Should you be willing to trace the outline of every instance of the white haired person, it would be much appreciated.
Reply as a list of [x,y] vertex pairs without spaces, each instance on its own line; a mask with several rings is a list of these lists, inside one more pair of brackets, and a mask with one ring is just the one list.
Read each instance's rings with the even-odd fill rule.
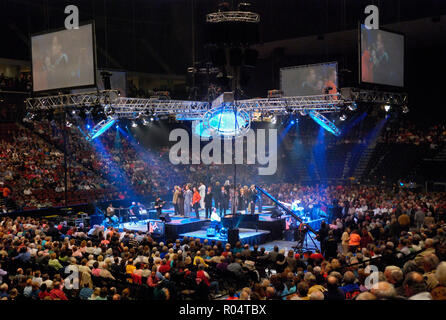
[[435,275],[436,278],[438,282],[437,286],[431,290],[432,299],[435,300],[446,300],[446,262],[444,261],[440,263],[439,263],[436,270]]

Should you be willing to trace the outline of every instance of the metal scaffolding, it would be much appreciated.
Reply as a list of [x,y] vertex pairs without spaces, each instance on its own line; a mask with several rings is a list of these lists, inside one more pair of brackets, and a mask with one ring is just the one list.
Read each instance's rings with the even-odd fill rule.
[[[109,108],[117,118],[135,118],[141,113],[161,115],[174,115],[185,120],[194,120],[203,116],[206,112],[210,110],[212,104],[208,102],[180,100],[168,100],[148,98],[132,98],[120,97],[117,91],[113,90],[106,90],[87,93],[68,94],[53,96],[28,98],[26,101],[28,111],[47,110],[63,107],[68,108],[90,108],[93,106],[100,105]],[[338,112],[342,106],[350,102],[341,99],[340,94],[326,94],[322,95],[292,97],[270,98],[265,98],[242,100],[238,100],[234,102],[238,108],[242,109],[249,113],[264,113],[282,115],[313,110],[322,113]]]
[[229,22],[243,22],[256,23],[260,22],[260,15],[256,13],[251,12],[239,11],[228,11],[224,12],[219,12],[211,13],[206,15],[206,22],[210,23]]

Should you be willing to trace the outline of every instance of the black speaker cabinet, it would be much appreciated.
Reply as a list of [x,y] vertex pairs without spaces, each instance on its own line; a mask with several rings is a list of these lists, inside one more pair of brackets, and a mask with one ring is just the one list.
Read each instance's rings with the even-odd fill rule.
[[239,229],[229,229],[228,232],[228,241],[231,245],[233,247],[239,240]]

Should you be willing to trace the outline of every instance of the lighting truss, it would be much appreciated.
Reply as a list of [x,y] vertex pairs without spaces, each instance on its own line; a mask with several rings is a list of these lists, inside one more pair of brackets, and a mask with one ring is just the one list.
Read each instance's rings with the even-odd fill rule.
[[[131,98],[119,97],[117,91],[111,90],[107,91],[100,91],[92,93],[84,93],[44,97],[28,98],[26,101],[28,111],[55,109],[62,107],[87,107],[99,104],[107,106],[114,111],[114,115],[119,118],[133,118],[141,112],[150,112],[159,115],[176,115],[186,120],[193,120],[202,117],[207,111],[211,109],[211,103],[199,101],[173,100],[169,100],[146,98]],[[271,113],[282,115],[292,112],[308,111],[313,110],[323,113],[338,112],[342,106],[349,102],[341,99],[340,94],[326,94],[322,95],[291,97],[267,98],[240,100],[236,101],[238,107],[243,109],[250,113],[258,112]]]
[[112,101],[115,101],[118,97],[120,93],[116,90],[103,90],[99,91],[71,94],[65,94],[49,96],[38,97],[28,98],[26,101],[27,108],[29,111],[40,110],[47,110],[59,108],[64,107],[74,107],[87,106],[85,107],[93,106],[99,104],[108,104]]
[[107,118],[109,119],[103,120],[102,120],[93,127],[90,133],[87,134],[87,141],[90,141],[95,139],[101,135],[105,132],[116,122],[116,118],[112,117]]
[[[153,98],[132,98],[120,97],[115,89],[94,92],[31,98],[26,100],[28,111],[45,110],[64,108],[88,108],[99,105],[106,107],[114,119],[136,119],[141,116],[175,116],[177,120],[202,120],[207,112],[214,109],[212,103],[199,101],[173,100]],[[342,106],[352,102],[341,99],[341,94],[324,94],[320,95],[291,97],[267,98],[240,100],[229,103],[236,104],[238,110],[242,110],[252,118],[259,114],[274,116],[292,113],[308,114],[310,112],[317,114],[339,112]],[[89,137],[94,137],[97,133],[102,131],[104,127],[109,128],[113,123],[107,120],[99,123],[93,129]]]
[[385,92],[373,90],[369,90],[356,88],[351,88],[347,87],[341,89],[341,94],[344,99],[351,100],[359,102],[369,102],[381,104],[387,103],[391,104],[400,105],[406,105],[408,102],[408,94],[399,92]]
[[304,112],[314,110],[323,113],[331,113],[340,111],[341,106],[345,105],[347,101],[341,99],[340,94],[326,94],[322,95],[304,96],[292,97],[270,98],[266,98],[243,100],[238,100],[239,106],[249,112],[272,113],[279,115],[284,115],[290,113],[290,112],[295,113],[302,111]]
[[227,11],[225,12],[219,12],[211,13],[206,15],[206,22],[212,23],[227,22],[239,22],[260,23],[260,15],[256,13],[251,12],[239,11]]
[[197,101],[175,100],[144,99],[140,98],[123,98],[119,97],[112,105],[113,110],[115,111],[115,115],[121,118],[132,118],[142,112],[150,112],[157,115],[167,115],[176,116],[178,120],[196,120],[201,119],[205,112],[207,112],[210,108],[210,104],[207,102]]
[[341,135],[341,131],[337,128],[335,124],[320,113],[314,110],[312,110],[308,113],[311,118],[323,128],[328,131],[337,136]]

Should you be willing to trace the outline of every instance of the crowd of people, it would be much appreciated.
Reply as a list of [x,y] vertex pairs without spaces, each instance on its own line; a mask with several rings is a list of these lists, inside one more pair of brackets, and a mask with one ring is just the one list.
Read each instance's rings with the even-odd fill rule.
[[[184,186],[191,181],[200,182],[210,185],[228,180],[232,182],[234,178],[234,165],[210,164],[171,165],[169,158],[169,148],[165,146],[149,149],[138,144],[134,139],[120,135],[118,130],[110,130],[92,142],[87,141],[77,127],[73,125],[67,129],[68,177],[68,188],[69,192],[80,191],[97,191],[90,196],[69,197],[70,204],[84,200],[113,200],[152,199],[157,196],[170,197],[175,185],[180,184]],[[63,157],[64,141],[59,120],[52,118],[25,124],[27,129],[11,132],[2,138],[1,176],[0,181],[11,189],[11,198],[17,200],[17,208],[41,208],[61,204],[64,197],[64,161]],[[434,149],[443,144],[446,136],[444,125],[431,126],[426,132],[407,124],[407,129],[395,129],[390,125],[382,130],[379,141],[393,143],[427,143]],[[237,184],[246,185],[265,183],[272,184],[272,180],[257,174],[258,165],[243,165],[237,165]],[[279,164],[290,160],[283,151],[280,155],[278,170],[274,177],[274,181],[292,181],[289,170],[294,169]],[[283,140],[282,147],[288,150],[294,149],[297,132],[291,130]],[[16,151],[26,149],[30,152],[24,153],[27,158],[26,168],[29,176],[22,176],[21,152]],[[346,135],[343,140],[355,143],[366,143],[354,139],[357,133]],[[304,144],[306,135],[305,130],[299,138]],[[41,192],[43,185],[52,192]],[[370,128],[358,127],[359,133]],[[42,173],[52,171],[47,176],[41,177]],[[21,177],[15,179],[15,174]],[[12,148],[17,143],[16,149]]]
[[384,143],[408,144],[417,145],[428,145],[432,149],[436,149],[440,146],[446,142],[446,125],[444,124],[432,125],[425,129],[418,128],[413,124],[409,122],[407,122],[391,127],[392,126],[387,127],[384,131],[379,137],[378,141]]
[[[12,199],[14,206],[8,209],[3,206],[2,211],[29,208],[42,208],[62,205],[64,201],[64,154],[56,148],[24,127],[15,127],[4,134],[0,139],[0,180],[2,184],[2,189],[9,189],[8,193],[3,192],[3,197]],[[71,161],[67,186],[75,201],[74,195],[81,194],[84,201],[93,200],[100,195],[93,192],[97,190],[110,190],[110,185],[106,180],[99,177],[79,163]],[[84,194],[85,191],[93,191],[89,194]]]
[[55,221],[32,217],[3,217],[0,223],[0,299],[69,300],[195,299],[262,300],[280,299],[287,300],[350,300],[395,299],[428,300],[446,299],[446,232],[445,215],[446,205],[444,193],[426,194],[408,190],[361,186],[333,186],[303,187],[277,184],[268,188],[272,194],[302,198],[304,202],[326,201],[336,204],[332,221],[323,222],[315,238],[321,243],[316,251],[295,251],[277,247],[267,250],[261,246],[244,245],[239,242],[233,246],[219,241],[187,238],[157,240],[144,233],[96,225],[89,227],[83,225],[71,226],[63,218]]
[[0,90],[3,91],[15,91],[28,92],[32,90],[32,80],[31,73],[22,73],[24,72],[20,73],[18,77],[8,77],[3,74],[5,73],[0,73]]

